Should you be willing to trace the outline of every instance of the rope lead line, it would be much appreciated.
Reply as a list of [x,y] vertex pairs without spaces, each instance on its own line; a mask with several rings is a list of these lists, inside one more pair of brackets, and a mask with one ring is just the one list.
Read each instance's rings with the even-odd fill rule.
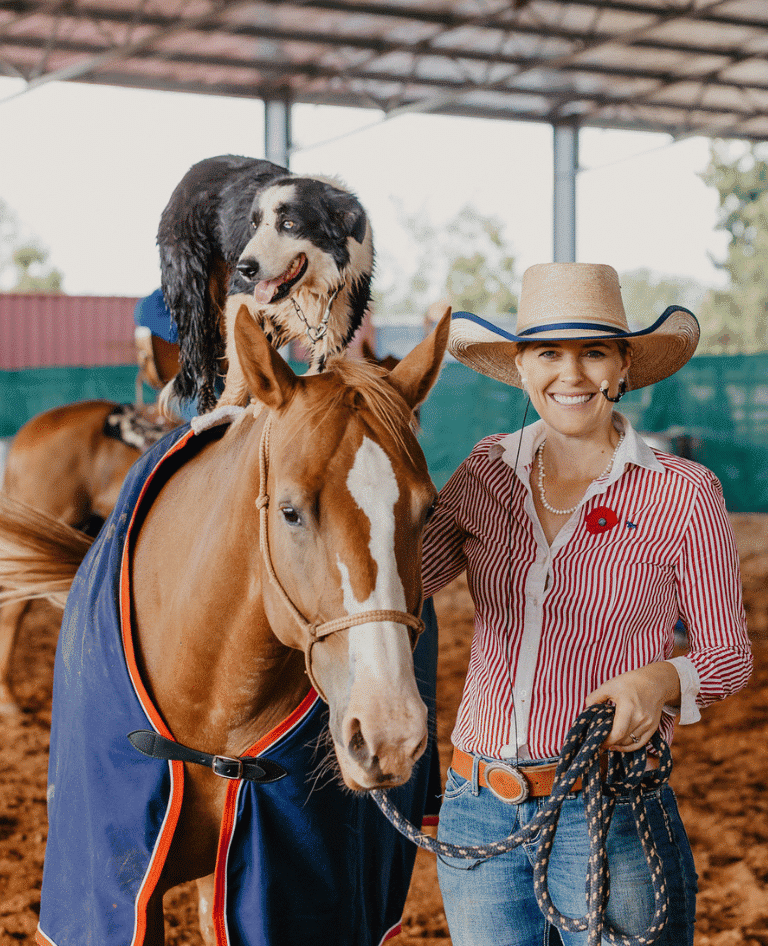
[[[532,840],[541,831],[534,868],[534,891],[539,906],[546,919],[557,928],[569,932],[588,931],[588,946],[599,946],[604,939],[615,946],[651,946],[663,931],[668,915],[668,893],[660,859],[653,842],[643,796],[643,789],[657,789],[667,782],[672,768],[671,754],[668,746],[657,732],[650,743],[659,753],[659,768],[645,772],[646,754],[644,749],[631,753],[609,753],[604,783],[600,769],[600,747],[611,731],[614,708],[606,704],[598,704],[583,710],[569,731],[557,767],[552,792],[532,820],[503,840],[476,846],[448,844],[422,833],[407,821],[392,805],[385,791],[373,789],[370,793],[382,812],[398,831],[422,848],[443,857],[487,860]],[[637,935],[620,932],[606,920],[605,913],[610,892],[606,840],[618,794],[628,794],[642,847],[647,861],[654,893],[654,915],[647,930]],[[586,884],[587,914],[577,919],[562,915],[554,905],[549,894],[547,879],[548,866],[563,801],[579,777],[584,787],[585,809],[590,842],[590,854]]]

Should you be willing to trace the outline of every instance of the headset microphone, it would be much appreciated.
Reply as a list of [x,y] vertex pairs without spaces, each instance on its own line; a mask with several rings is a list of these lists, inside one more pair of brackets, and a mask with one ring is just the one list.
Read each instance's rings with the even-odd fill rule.
[[603,380],[600,386],[600,391],[609,402],[618,403],[626,392],[627,388],[625,379],[623,377],[619,382],[617,396],[613,397],[609,396],[608,391],[609,385],[607,380]]

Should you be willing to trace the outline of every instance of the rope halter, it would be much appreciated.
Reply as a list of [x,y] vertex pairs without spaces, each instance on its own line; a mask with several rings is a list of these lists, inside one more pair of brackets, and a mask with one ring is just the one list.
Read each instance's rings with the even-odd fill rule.
[[345,615],[331,620],[309,622],[294,604],[280,582],[274,568],[270,552],[268,533],[268,514],[269,498],[267,486],[270,443],[273,414],[267,416],[261,435],[259,450],[259,495],[256,501],[260,522],[260,546],[269,578],[282,601],[300,628],[307,636],[308,642],[304,650],[306,671],[312,685],[324,701],[328,702],[312,671],[311,662],[312,649],[317,642],[334,633],[364,624],[386,621],[406,625],[410,630],[413,649],[425,627],[420,617],[400,610],[378,609]]

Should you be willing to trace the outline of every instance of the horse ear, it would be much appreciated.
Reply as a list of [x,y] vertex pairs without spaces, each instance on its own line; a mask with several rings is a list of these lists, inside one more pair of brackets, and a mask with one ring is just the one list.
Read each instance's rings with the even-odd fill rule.
[[243,304],[237,312],[234,333],[237,353],[249,393],[272,409],[279,409],[290,399],[297,383],[297,377],[290,367],[268,341],[264,333],[254,320],[247,307]]
[[389,374],[389,379],[403,397],[412,410],[424,401],[438,377],[448,340],[451,316],[451,306],[444,306],[444,312],[435,329],[406,356]]

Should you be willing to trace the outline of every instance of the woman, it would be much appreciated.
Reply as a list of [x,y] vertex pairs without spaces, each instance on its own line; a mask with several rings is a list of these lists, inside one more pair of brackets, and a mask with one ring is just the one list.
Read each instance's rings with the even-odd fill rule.
[[[531,820],[551,790],[556,759],[572,722],[585,706],[610,700],[616,711],[606,748],[627,752],[643,749],[657,730],[670,742],[675,720],[687,724],[698,720],[700,708],[746,685],[751,666],[737,555],[718,480],[701,465],[650,449],[613,407],[626,389],[639,388],[671,375],[692,356],[698,340],[698,323],[688,310],[672,306],[649,330],[629,332],[615,269],[602,265],[554,263],[531,267],[524,275],[515,336],[467,313],[454,314],[450,351],[477,371],[524,389],[541,420],[512,435],[496,434],[482,440],[445,486],[424,538],[424,594],[432,594],[465,570],[475,606],[475,628],[466,683],[452,739],[455,747],[441,811],[439,838],[452,843],[479,844],[502,838]],[[585,944],[587,933],[553,932],[536,904],[531,874],[536,845],[526,845],[484,862],[440,861],[439,880],[454,946],[541,946],[546,943]],[[670,787],[645,794],[654,839],[663,861],[671,905],[661,946],[693,944],[696,880],[690,849]],[[619,797],[607,844],[611,875],[608,918],[618,929],[635,935],[645,930],[653,913],[653,890],[628,799]],[[565,915],[584,915],[588,841],[581,793],[566,798],[549,868],[549,886],[555,906]],[[686,623],[690,655],[671,658],[677,619]]]

